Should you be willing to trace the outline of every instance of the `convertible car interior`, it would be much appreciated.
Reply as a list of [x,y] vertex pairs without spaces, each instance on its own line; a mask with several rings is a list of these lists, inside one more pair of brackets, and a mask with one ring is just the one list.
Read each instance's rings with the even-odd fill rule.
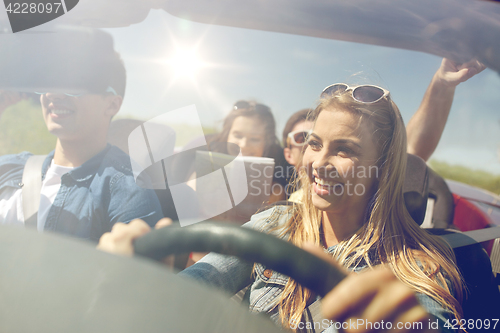
[[[148,233],[134,243],[136,256],[128,258],[97,251],[94,244],[52,233],[0,225],[0,332],[92,333],[97,332],[280,332],[266,316],[250,314],[246,308],[231,301],[232,296],[182,278],[158,263],[168,255],[176,255],[176,269],[184,268],[189,252],[211,252],[237,256],[251,262],[259,262],[294,279],[319,295],[325,295],[345,276],[341,272],[309,253],[275,237],[235,226],[207,221],[186,227],[177,224]],[[5,10],[0,13],[0,89],[34,93],[34,87],[44,86],[89,91],[85,66],[76,66],[85,60],[85,48],[66,48],[67,41],[50,29],[67,29],[82,32],[82,45],[93,28],[112,30],[135,25],[154,30],[145,20],[153,12],[159,11],[183,22],[176,31],[168,32],[187,39],[189,24],[228,29],[237,36],[242,31],[276,34],[284,38],[295,36],[312,39],[327,39],[356,44],[360,43],[427,53],[461,62],[476,58],[498,74],[500,70],[500,3],[496,1],[468,0],[321,0],[317,1],[285,0],[264,1],[258,0],[90,0],[66,1],[68,9],[58,17],[36,28],[16,32]],[[439,236],[453,248],[457,264],[467,287],[462,304],[466,320],[500,319],[500,196],[445,179],[432,170],[421,158],[408,153],[404,189],[404,198],[407,209],[414,221],[428,232]],[[155,188],[165,216],[178,217],[167,181],[164,188]],[[241,82],[248,71],[259,70],[263,62],[276,63],[283,59],[263,59],[250,52],[255,68],[230,68]],[[129,51],[137,69],[143,63],[155,63],[148,55],[140,55],[141,45],[134,45]],[[185,196],[192,205],[191,213],[196,217],[199,210],[195,192],[186,185]],[[171,160],[167,167],[178,168],[179,178],[186,178],[193,172],[178,166],[179,161]],[[172,144],[168,149],[189,153],[191,146],[176,147]],[[230,47],[246,50],[245,39]],[[141,81],[146,96],[155,94]],[[305,53],[297,57],[310,60],[312,55]],[[286,200],[272,205],[294,205]],[[55,49],[65,62],[54,56]],[[185,95],[199,93],[195,88]],[[145,75],[143,82],[151,83]],[[115,35],[127,34],[120,30]],[[211,87],[202,87],[211,93]],[[139,105],[147,109],[150,104]]]

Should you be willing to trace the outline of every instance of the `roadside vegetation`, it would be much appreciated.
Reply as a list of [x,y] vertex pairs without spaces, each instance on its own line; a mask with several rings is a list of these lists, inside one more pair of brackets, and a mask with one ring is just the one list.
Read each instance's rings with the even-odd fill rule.
[[[56,138],[47,131],[43,119],[40,105],[33,101],[25,100],[13,106],[5,111],[0,121],[0,155],[13,154],[24,151],[28,151],[38,154],[46,154],[53,150],[55,146]],[[452,165],[443,161],[435,160],[431,160],[429,164],[431,168],[444,178],[457,181],[485,189],[496,194],[500,194],[500,174],[494,174],[484,171],[471,169],[460,165]],[[188,136],[184,137],[182,133],[190,134],[191,130],[188,125],[181,125],[181,127],[173,129],[178,133],[176,142],[176,146],[183,146],[188,141]],[[205,135],[216,132],[215,128],[204,128]],[[133,118],[128,115],[121,118]]]
[[[49,133],[44,122],[40,104],[33,100],[24,100],[5,110],[0,120],[0,155],[11,154],[15,154],[24,151],[28,151],[37,154],[46,154],[54,149],[56,141],[56,137]],[[192,134],[195,130],[192,126],[180,124],[173,128],[176,133],[176,146],[181,147],[189,142],[192,138]],[[202,127],[205,134],[217,133],[216,127]],[[138,119],[131,116],[118,114],[114,119]]]
[[460,182],[485,189],[496,194],[500,194],[500,174],[493,174],[485,171],[472,169],[458,165],[451,165],[445,162],[436,160],[431,160],[429,163],[430,167],[437,173],[444,178]]
[[41,107],[38,103],[28,100],[24,100],[5,110],[0,120],[0,155],[13,154],[25,151],[29,151],[35,154],[46,154],[54,149],[56,141],[56,137],[49,133],[45,125],[42,114]]

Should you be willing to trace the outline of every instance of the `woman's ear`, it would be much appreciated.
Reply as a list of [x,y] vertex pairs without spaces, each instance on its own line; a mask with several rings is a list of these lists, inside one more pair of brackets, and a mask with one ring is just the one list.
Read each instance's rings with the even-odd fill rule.
[[294,165],[295,164],[291,155],[291,149],[288,147],[287,147],[283,149],[284,156],[286,160],[290,165]]

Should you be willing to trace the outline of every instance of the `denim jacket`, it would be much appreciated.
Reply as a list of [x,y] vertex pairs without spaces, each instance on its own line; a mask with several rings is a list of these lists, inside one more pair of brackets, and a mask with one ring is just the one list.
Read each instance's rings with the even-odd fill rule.
[[[105,149],[81,165],[62,176],[61,185],[46,220],[44,231],[54,231],[94,241],[98,241],[102,234],[111,230],[112,225],[117,222],[127,223],[136,218],[141,218],[152,226],[163,217],[161,208],[157,196],[153,190],[141,188],[135,182],[130,163],[130,158],[118,148],[108,144]],[[15,155],[0,156],[0,192],[8,187],[21,188],[24,166],[31,153],[25,152]],[[47,156],[42,167],[42,179],[44,178],[54,155],[54,151]]]
[[[245,299],[249,304],[249,311],[254,312],[264,312],[269,314],[272,320],[277,323],[281,322],[276,305],[289,278],[281,273],[269,270],[261,264],[256,264],[254,277],[252,281],[253,264],[240,260],[236,257],[226,256],[214,253],[210,253],[197,263],[178,274],[193,278],[208,285],[218,287],[233,295],[251,283],[249,290],[245,295]],[[270,229],[284,225],[291,215],[291,210],[289,206],[277,206],[253,216],[250,221],[243,226],[263,231]],[[417,293],[417,300],[429,312],[433,324],[438,320],[441,331],[446,331],[442,326],[451,315],[441,305],[426,295]],[[333,322],[323,320],[318,326],[317,332],[332,333],[337,331]],[[359,265],[351,271],[358,272],[364,270],[367,266]],[[327,252],[332,253],[336,246],[328,247]],[[430,323],[424,323],[426,328]]]

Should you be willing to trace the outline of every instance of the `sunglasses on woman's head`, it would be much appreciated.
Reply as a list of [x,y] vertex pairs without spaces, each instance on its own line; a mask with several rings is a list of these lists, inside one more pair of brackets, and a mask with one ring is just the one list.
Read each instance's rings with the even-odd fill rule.
[[307,138],[312,132],[312,130],[307,131],[301,130],[297,131],[291,132],[288,135],[289,142],[294,145],[299,147],[304,146],[307,142]]
[[269,107],[263,104],[258,104],[252,103],[245,101],[239,101],[235,103],[233,107],[234,110],[245,109],[255,109],[255,111],[260,112],[266,112],[270,113],[271,111]]
[[350,90],[354,100],[360,103],[367,104],[375,103],[379,101],[390,94],[389,91],[377,86],[371,85],[363,85],[351,87],[346,84],[342,83],[336,83],[338,84],[333,84],[325,88],[322,92],[320,96],[322,98],[328,97],[337,94]]

